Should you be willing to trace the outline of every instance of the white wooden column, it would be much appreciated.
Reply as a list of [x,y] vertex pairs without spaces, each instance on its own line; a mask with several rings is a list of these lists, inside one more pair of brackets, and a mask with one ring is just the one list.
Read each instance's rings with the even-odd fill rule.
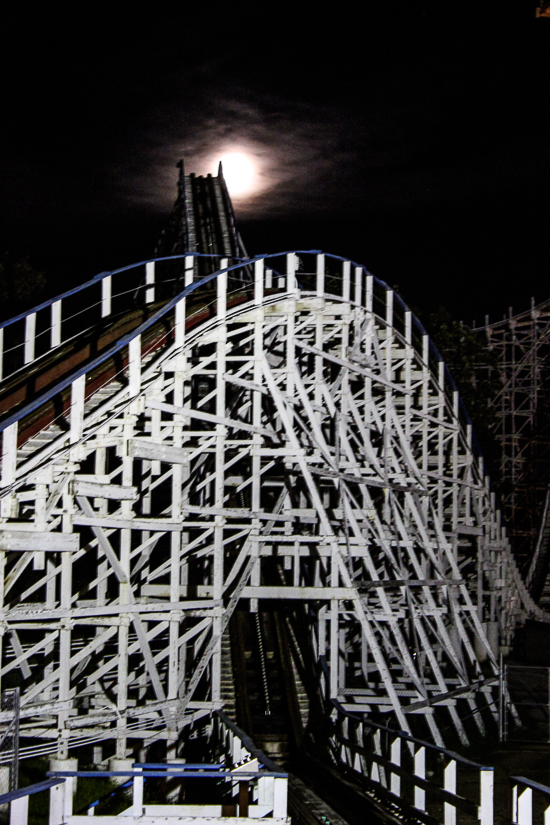
[[24,357],[24,363],[28,364],[34,361],[35,357],[36,318],[36,311],[26,316],[25,321],[25,334]]
[[53,349],[61,344],[61,335],[62,331],[61,327],[62,317],[62,300],[52,302],[51,307],[51,319],[50,342],[50,347]]
[[[218,320],[217,337],[216,381],[216,415],[223,418],[226,414],[226,384],[225,380],[227,331],[226,320],[227,296],[227,272],[221,272],[217,279],[217,316]],[[224,551],[223,544],[226,516],[216,515],[214,519],[214,534],[213,585],[213,599],[221,599],[223,594]],[[227,428],[224,424],[217,423],[216,428],[215,490],[214,506],[218,509],[224,509],[225,472],[225,444]],[[216,616],[213,621],[213,635],[216,642],[212,658],[212,697],[215,702],[220,700],[221,676],[222,616]],[[228,259],[221,259],[220,269],[224,270],[228,265]]]
[[[4,430],[2,436],[2,487],[4,488],[13,484],[16,479],[17,455],[18,422],[16,421]],[[16,517],[16,499],[14,494],[10,493],[3,498],[1,504],[1,513],[4,518]]]
[[146,265],[146,279],[145,302],[147,304],[154,303],[155,299],[155,261],[149,261]]
[[112,277],[111,275],[106,275],[101,282],[102,290],[101,313],[101,317],[104,318],[111,315],[111,299]]

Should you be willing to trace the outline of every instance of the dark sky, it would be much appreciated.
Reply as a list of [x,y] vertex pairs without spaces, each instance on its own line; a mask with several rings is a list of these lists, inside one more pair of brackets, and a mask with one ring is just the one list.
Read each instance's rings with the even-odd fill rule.
[[2,251],[29,255],[35,265],[46,269],[53,294],[96,273],[150,256],[175,196],[176,160],[184,155],[187,171],[206,172],[205,159],[230,146],[242,146],[259,159],[263,172],[263,188],[253,200],[235,205],[241,231],[250,253],[312,247],[353,258],[399,289],[406,301],[426,312],[443,303],[459,318],[481,320],[487,311],[495,320],[512,304],[517,311],[527,308],[531,294],[538,302],[550,297],[548,232],[550,160],[547,123],[550,20],[534,20],[534,2],[477,4],[478,10],[456,3],[420,2],[365,4],[366,18],[360,22],[349,3],[333,4],[324,15],[317,4],[181,3],[177,13],[167,3],[138,9],[137,4],[80,4],[76,13],[64,4],[20,4],[16,11],[4,12],[0,37],[2,120],[0,164],[0,239]]

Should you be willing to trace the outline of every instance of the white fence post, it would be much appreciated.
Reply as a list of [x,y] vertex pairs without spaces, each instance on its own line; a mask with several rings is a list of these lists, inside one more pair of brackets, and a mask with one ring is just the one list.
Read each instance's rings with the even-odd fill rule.
[[[176,347],[183,347],[185,339],[186,305],[186,298],[182,298],[175,306],[175,332],[174,339]],[[193,278],[194,272],[193,268],[195,259],[191,256],[186,256],[185,261],[185,275],[184,286],[187,287],[193,283]]]
[[27,364],[35,360],[35,344],[36,322],[36,313],[34,312],[26,316],[25,321],[25,334],[24,357],[24,363]]
[[[3,431],[2,458],[2,472],[1,479],[2,487],[8,486],[14,483],[16,479],[17,453],[18,421],[16,421]],[[1,515],[8,518],[13,516],[13,505],[15,498],[12,493],[2,499],[1,508]]]
[[62,301],[58,300],[51,304],[51,318],[50,341],[50,347],[53,349],[61,344],[61,321]]
[[[456,794],[457,765],[455,760],[451,759],[446,766],[444,770],[444,789],[451,794]],[[444,825],[456,825],[456,807],[450,803],[446,802],[444,804]]]
[[111,313],[111,299],[112,277],[110,274],[102,279],[102,296],[101,317],[103,318],[108,317]]
[[[69,439],[71,444],[75,444],[82,438],[83,431],[85,393],[86,375],[82,375],[73,381],[71,387],[70,429],[70,435]],[[76,461],[80,460],[80,451],[78,447],[71,449],[71,460]]]
[[512,803],[511,819],[513,823],[517,823],[518,819],[517,812],[518,804],[517,806],[518,798],[518,787],[515,783],[512,788],[512,798],[511,805]]
[[[226,317],[227,297],[227,272],[221,272],[217,278],[217,317],[221,320]],[[222,259],[220,263],[220,269],[225,269],[228,265],[228,259]]]
[[361,304],[362,290],[362,267],[355,267],[355,303],[359,305]]
[[[425,747],[421,746],[416,752],[414,756],[414,775],[420,779],[425,780],[426,773],[425,766],[425,758],[426,752]],[[426,793],[424,789],[415,785],[414,792],[414,807],[421,811],[425,811],[426,801]]]
[[139,393],[141,386],[141,336],[139,334],[129,342],[128,351],[129,367],[128,365],[129,381],[129,393],[131,397]]
[[254,298],[256,304],[261,304],[263,299],[264,277],[264,262],[261,258],[260,260],[255,261],[254,268],[255,279],[254,288]]
[[532,825],[532,788],[526,788],[517,796],[517,821],[518,825]]
[[146,281],[147,287],[145,293],[145,303],[147,304],[154,303],[155,299],[155,261],[151,261],[146,263]]
[[493,825],[494,811],[494,768],[490,767],[483,767],[480,772],[480,796],[479,819],[481,825]]
[[29,795],[24,796],[14,800],[10,804],[10,825],[27,825],[28,817],[28,813]]
[[317,256],[317,265],[316,292],[318,297],[323,297],[325,290],[325,256],[321,254]]
[[287,253],[287,291],[290,293],[297,293],[297,288],[296,273],[298,269],[298,256],[294,253]]
[[183,347],[185,340],[185,327],[186,305],[186,299],[182,298],[174,307],[175,316],[174,323],[175,328],[174,337],[174,342],[176,347]]
[[274,802],[274,777],[269,776],[261,777],[258,780],[258,805],[269,806],[272,810]]
[[[133,817],[141,817],[143,814],[143,801],[144,781],[143,777],[134,776],[133,781]],[[137,768],[134,770],[143,770]]]
[[351,265],[350,261],[343,261],[343,278],[342,293],[342,297],[345,302],[350,302],[351,276],[350,277],[351,270]]
[[194,268],[195,256],[185,256],[185,284],[186,286],[194,282]]
[[50,800],[49,821],[49,825],[61,825],[65,819],[64,813],[65,803],[66,782],[55,785],[50,788]]
[[365,306],[368,312],[372,312],[373,308],[373,275],[368,274],[366,278]]
[[[396,737],[391,744],[391,763],[399,767],[401,766],[401,741],[400,737]],[[390,775],[390,791],[397,796],[400,796],[401,784],[401,779],[399,774],[392,772]]]
[[274,784],[273,813],[273,818],[286,818],[287,814],[288,778],[278,777],[274,777]]

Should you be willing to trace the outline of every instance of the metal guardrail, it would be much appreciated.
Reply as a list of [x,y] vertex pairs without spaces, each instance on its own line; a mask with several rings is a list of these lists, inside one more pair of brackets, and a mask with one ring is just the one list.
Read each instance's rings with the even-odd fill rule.
[[[393,730],[344,710],[337,700],[332,700],[338,712],[333,740],[336,757],[342,767],[359,777],[363,784],[389,806],[400,808],[404,815],[408,814],[425,823],[442,822],[446,825],[456,825],[458,811],[483,825],[494,825],[494,768],[476,763],[454,752],[414,737],[402,731]],[[463,796],[459,791],[459,769],[477,773],[479,777],[477,800]]]
[[59,786],[66,782],[66,778],[56,777],[0,795],[0,806],[10,804],[10,825],[27,825],[29,797],[33,795]]
[[[140,262],[107,272],[102,272],[78,286],[64,292],[10,319],[0,322],[0,380],[12,376],[45,355],[65,344],[100,322],[111,322],[130,309],[154,304],[161,300],[165,300],[177,291],[179,283],[188,283],[192,277],[195,258],[229,260],[220,255],[207,255],[200,253],[190,253],[185,255],[167,256]],[[176,275],[174,264],[182,266],[182,270]]]
[[[224,815],[223,805],[147,805],[144,801],[144,783],[149,779],[182,780],[189,779],[228,783],[228,794],[232,801],[232,815],[255,820],[260,817],[268,822],[275,820],[279,823],[287,821],[288,793],[288,775],[256,748],[252,740],[222,713],[217,712],[214,721],[217,728],[217,739],[223,754],[222,761],[210,763],[149,763],[133,762],[131,769],[110,771],[92,770],[55,770],[48,773],[48,781],[36,787],[37,791],[50,787],[56,789],[51,793],[49,825],[80,822],[79,815],[93,816],[99,804],[125,787],[132,787],[132,806],[122,814],[127,825],[132,821],[127,818],[158,817],[165,823],[167,817],[216,818]],[[89,803],[73,814],[73,796],[77,780],[83,781],[90,778],[125,780],[118,788]],[[26,808],[23,817],[10,825],[26,825]],[[18,794],[25,795],[30,789],[22,789]],[[114,822],[115,816],[107,817]],[[67,783],[58,787],[59,783]]]
[[517,825],[533,825],[534,799],[542,804],[542,811],[538,810],[536,820],[542,825],[546,825],[550,820],[550,787],[541,784],[520,776],[513,776],[508,779],[510,820]]

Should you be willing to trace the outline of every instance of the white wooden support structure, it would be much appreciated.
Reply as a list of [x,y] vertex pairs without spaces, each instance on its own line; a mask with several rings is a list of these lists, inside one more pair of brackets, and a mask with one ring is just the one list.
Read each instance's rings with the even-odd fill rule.
[[483,325],[476,328],[477,333],[484,338],[494,357],[490,372],[498,375],[497,387],[491,402],[496,417],[492,428],[494,437],[500,448],[499,465],[500,497],[502,502],[503,514],[514,550],[527,572],[526,582],[537,594],[544,593],[541,604],[548,610],[548,583],[536,582],[547,570],[548,543],[544,540],[549,518],[548,460],[540,441],[540,428],[546,426],[548,404],[547,375],[550,364],[548,357],[548,344],[550,340],[550,299],[535,305],[533,298],[530,309],[515,315],[510,307],[508,315],[499,321],[490,323],[487,315]]
[[51,319],[50,342],[50,347],[53,349],[61,344],[62,337],[62,300],[56,300],[51,305]]
[[146,304],[155,303],[155,261],[151,261],[146,263],[146,279],[145,302]]
[[[467,743],[469,733],[459,709],[489,725],[498,684],[498,664],[486,634],[487,622],[498,622],[498,642],[509,645],[518,616],[542,617],[523,586],[466,423],[423,331],[392,291],[359,266],[324,254],[299,252],[243,262],[247,275],[219,260],[220,274],[204,286],[195,286],[193,255],[185,256],[185,286],[197,291],[176,296],[123,338],[56,395],[33,403],[34,430],[28,430],[29,410],[15,413],[3,429],[0,540],[1,615],[5,628],[0,675],[23,673],[26,688],[22,698],[22,753],[52,753],[62,760],[84,741],[103,748],[109,738],[118,759],[158,738],[174,749],[185,727],[220,707],[222,700],[221,638],[240,602],[255,611],[260,600],[290,600],[312,608],[302,613],[309,654],[322,677],[324,697],[359,715],[393,714],[400,730],[409,731],[411,718],[421,719],[428,739],[442,746],[447,728]],[[111,274],[101,279],[102,318],[111,314]],[[52,347],[60,338],[61,303],[52,305]],[[416,776],[425,776],[424,754],[414,754]],[[388,787],[399,794],[399,777],[387,767]],[[143,267],[135,267],[135,290],[143,285]],[[492,553],[499,558],[498,568],[480,562]],[[424,810],[424,791],[415,789],[416,805]],[[148,295],[161,282],[147,275]],[[410,746],[400,743],[402,762]],[[34,552],[35,569],[27,575]]]
[[494,819],[494,768],[490,767],[484,767],[480,772],[480,795],[479,818],[481,825],[493,825]]
[[24,796],[11,802],[10,807],[10,825],[27,825],[28,816],[29,796]]
[[35,357],[36,321],[36,313],[32,312],[27,315],[25,319],[25,332],[24,355],[24,363],[28,364],[33,362]]
[[[457,793],[457,762],[453,759],[449,759],[444,769],[444,790],[454,795]],[[457,812],[455,806],[448,802],[444,802],[444,825],[456,825],[456,816]]]
[[101,282],[102,295],[101,302],[101,314],[102,318],[108,317],[111,313],[112,285],[112,277],[111,274],[104,276]]
[[[421,746],[422,747],[417,748],[414,757],[414,775],[422,780],[426,780],[426,768],[425,764],[426,754],[426,748]],[[424,788],[415,784],[414,793],[414,807],[421,811],[426,811],[426,793]]]

